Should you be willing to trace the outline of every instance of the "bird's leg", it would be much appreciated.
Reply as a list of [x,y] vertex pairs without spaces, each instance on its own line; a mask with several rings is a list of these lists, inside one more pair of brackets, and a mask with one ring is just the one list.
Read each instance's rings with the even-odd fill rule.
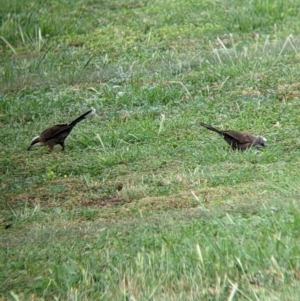
[[51,150],[52,151],[53,151],[55,144],[56,143],[52,140],[51,140],[47,143],[46,144]]

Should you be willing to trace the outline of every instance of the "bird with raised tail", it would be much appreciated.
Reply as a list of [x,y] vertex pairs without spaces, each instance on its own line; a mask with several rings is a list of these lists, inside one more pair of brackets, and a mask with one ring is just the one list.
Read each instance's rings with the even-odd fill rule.
[[267,140],[265,137],[261,136],[256,136],[246,133],[238,131],[228,130],[223,131],[215,128],[210,125],[204,124],[206,123],[199,122],[199,124],[207,129],[208,129],[217,133],[222,136],[223,136],[224,140],[230,145],[233,150],[239,150],[243,151],[249,148],[250,147],[260,148],[265,147],[265,143]]
[[70,123],[68,124],[57,124],[48,128],[45,130],[38,136],[34,138],[33,139],[28,149],[29,150],[34,146],[48,146],[52,151],[54,147],[54,146],[58,144],[61,145],[63,151],[65,148],[65,140],[71,132],[75,125],[85,119],[94,115],[96,111],[93,107],[90,110],[79,117]]

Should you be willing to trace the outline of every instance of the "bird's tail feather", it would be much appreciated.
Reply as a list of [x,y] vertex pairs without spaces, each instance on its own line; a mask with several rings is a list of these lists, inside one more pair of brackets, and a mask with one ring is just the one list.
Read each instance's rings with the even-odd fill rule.
[[86,118],[87,118],[94,115],[95,114],[95,110],[96,109],[92,108],[90,110],[79,117],[70,123],[69,126],[74,126],[78,123]]
[[206,123],[199,122],[200,125],[212,131],[216,132],[221,135],[223,135],[223,132],[215,128],[210,125],[204,124]]

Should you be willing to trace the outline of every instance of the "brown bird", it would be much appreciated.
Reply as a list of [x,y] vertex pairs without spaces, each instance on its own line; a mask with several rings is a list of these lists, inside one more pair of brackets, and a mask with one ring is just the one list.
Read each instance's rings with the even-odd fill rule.
[[95,110],[96,109],[92,108],[90,110],[79,117],[70,123],[68,124],[58,124],[48,128],[45,130],[38,136],[34,138],[33,139],[29,147],[28,146],[28,151],[34,146],[48,146],[52,151],[56,144],[58,144],[62,146],[62,150],[64,150],[65,146],[65,140],[71,132],[75,125],[86,118],[87,118],[95,114]]
[[267,140],[265,137],[260,136],[256,136],[246,133],[238,131],[234,131],[230,130],[222,131],[204,123],[200,122],[199,124],[202,126],[223,136],[224,140],[230,145],[233,150],[239,150],[243,151],[250,147],[254,147],[259,148],[264,147]]

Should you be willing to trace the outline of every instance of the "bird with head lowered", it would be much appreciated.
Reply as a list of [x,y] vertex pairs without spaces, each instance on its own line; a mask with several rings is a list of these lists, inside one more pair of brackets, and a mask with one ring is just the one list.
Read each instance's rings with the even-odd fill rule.
[[80,116],[69,124],[57,124],[46,129],[38,136],[34,138],[33,139],[28,149],[29,150],[34,146],[48,146],[52,151],[54,147],[54,146],[58,144],[61,145],[63,151],[65,147],[65,140],[71,132],[75,126],[76,124],[89,117],[94,115],[96,110],[92,107],[89,111]]
[[223,136],[224,140],[230,145],[233,150],[239,150],[244,151],[249,148],[251,147],[260,148],[265,147],[265,143],[267,140],[265,137],[261,136],[257,136],[250,134],[238,131],[228,130],[224,130],[226,131],[219,130],[210,125],[204,124],[206,123],[199,122],[199,124],[207,129],[208,129],[217,133],[222,136]]

